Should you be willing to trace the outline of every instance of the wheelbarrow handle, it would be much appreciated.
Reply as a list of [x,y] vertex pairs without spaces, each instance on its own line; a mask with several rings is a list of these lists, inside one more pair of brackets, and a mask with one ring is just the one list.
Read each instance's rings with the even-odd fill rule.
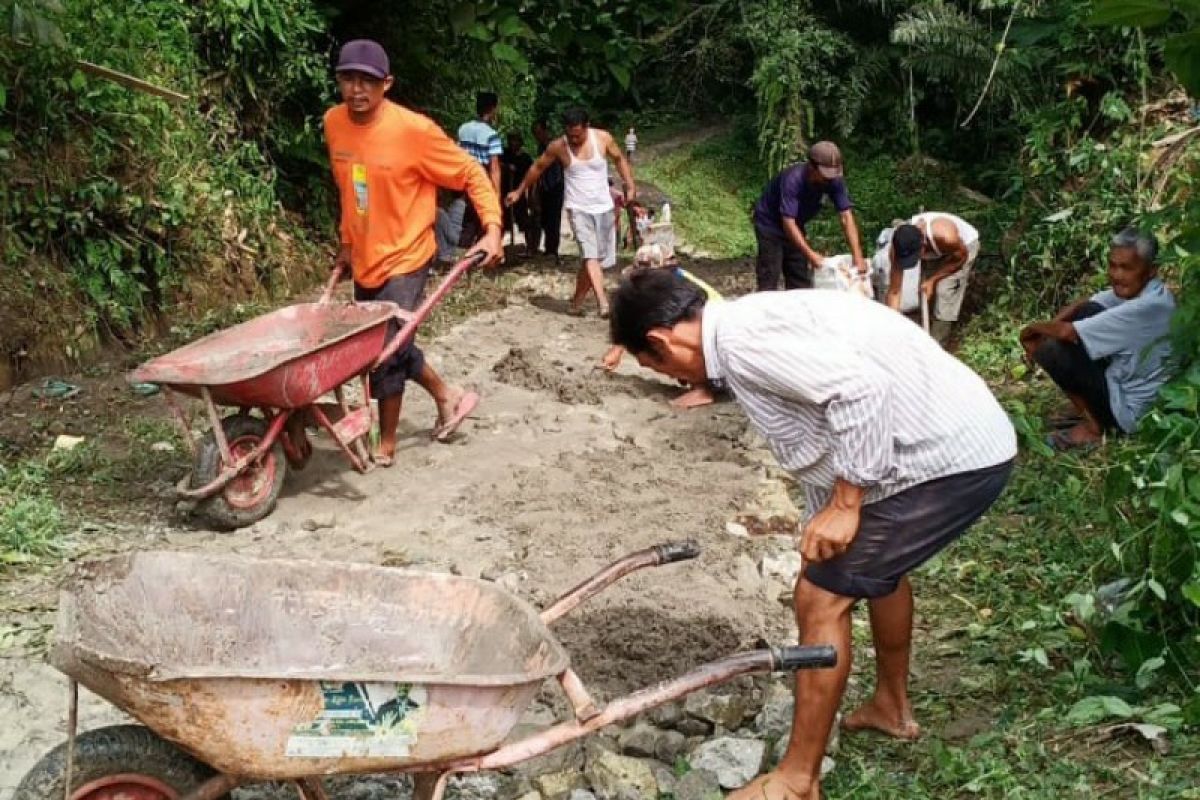
[[454,265],[441,282],[416,310],[410,314],[406,312],[396,315],[400,322],[400,330],[385,346],[371,366],[372,371],[391,358],[402,347],[412,341],[420,325],[426,320],[433,310],[470,269],[482,263],[487,254],[480,251],[469,255]]
[[318,302],[321,305],[327,305],[332,301],[337,285],[340,281],[345,267],[339,264],[334,267],[324,290]]
[[696,541],[670,542],[646,548],[629,554],[605,567],[590,578],[575,586],[543,610],[540,615],[543,622],[549,624],[568,613],[618,580],[635,571],[649,567],[655,567],[696,558],[702,552]]
[[837,652],[833,645],[815,645],[811,646],[791,646],[773,649],[774,670],[779,671],[792,671],[800,669],[826,668],[835,666],[837,662]]

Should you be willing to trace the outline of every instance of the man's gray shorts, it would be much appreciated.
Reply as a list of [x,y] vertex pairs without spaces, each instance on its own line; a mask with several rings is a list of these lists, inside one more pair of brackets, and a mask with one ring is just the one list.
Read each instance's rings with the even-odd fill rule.
[[568,215],[572,231],[580,249],[582,258],[598,260],[605,270],[616,265],[615,210],[598,213],[591,213],[570,209]]
[[830,592],[847,597],[873,598],[891,595],[905,575],[927,561],[966,531],[999,497],[1011,473],[1013,462],[1009,461],[992,467],[960,473],[924,482],[882,500],[863,507],[858,532],[848,550],[833,560],[807,566],[803,576],[814,584]]

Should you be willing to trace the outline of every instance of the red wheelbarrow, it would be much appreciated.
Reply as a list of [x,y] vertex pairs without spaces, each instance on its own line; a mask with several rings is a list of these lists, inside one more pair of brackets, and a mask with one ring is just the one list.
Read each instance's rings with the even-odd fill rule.
[[[363,773],[412,773],[416,800],[440,800],[451,775],[513,766],[690,693],[748,673],[834,666],[837,652],[827,645],[763,649],[730,655],[602,706],[591,697],[548,626],[624,575],[639,569],[694,558],[700,553],[694,541],[648,547],[610,565],[539,612],[495,584],[481,580],[366,565],[159,552],[124,555],[82,565],[62,594],[50,661],[72,680],[67,742],[51,751],[22,779],[13,800],[217,800],[243,784],[281,780],[294,782],[303,800],[324,800],[320,776]],[[547,678],[556,679],[574,712],[572,717],[514,742],[507,738]],[[77,681],[143,723],[96,729],[76,736]]]
[[[469,269],[482,261],[481,253],[457,263],[418,309],[412,313],[385,302],[338,304],[330,302],[340,274],[334,274],[319,302],[289,306],[212,334],[142,365],[129,375],[131,382],[160,384],[193,458],[193,471],[177,488],[180,497],[198,502],[198,510],[216,527],[230,529],[252,524],[272,512],[289,465],[302,470],[313,453],[304,426],[312,419],[329,433],[354,468],[363,473],[372,467],[367,441],[373,424],[368,374],[413,338],[419,325]],[[197,442],[174,392],[202,399],[211,424],[210,430]],[[349,401],[344,386],[356,378],[362,382],[361,402]],[[337,409],[325,409],[317,400],[332,391],[337,401]],[[237,407],[237,413],[221,418],[217,406]],[[392,321],[398,321],[398,331],[388,340]],[[257,408],[262,416],[250,415]]]

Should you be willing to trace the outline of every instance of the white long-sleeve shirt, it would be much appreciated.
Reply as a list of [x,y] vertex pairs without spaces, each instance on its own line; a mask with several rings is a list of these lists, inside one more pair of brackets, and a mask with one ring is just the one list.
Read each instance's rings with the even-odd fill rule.
[[873,503],[928,480],[1000,464],[1016,456],[1016,439],[1011,423],[983,380],[907,319],[884,306],[844,292],[820,290],[757,293],[729,302],[707,304],[703,314],[701,335],[709,380],[726,385],[769,445],[780,465],[792,473],[805,490],[809,516],[827,503],[837,478],[867,489],[865,503]]

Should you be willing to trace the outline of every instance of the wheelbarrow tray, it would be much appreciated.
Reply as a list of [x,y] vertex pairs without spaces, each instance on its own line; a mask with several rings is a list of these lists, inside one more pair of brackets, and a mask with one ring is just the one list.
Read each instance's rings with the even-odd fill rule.
[[55,667],[218,770],[251,779],[281,779],[320,774],[392,771],[489,752],[502,743],[546,678],[564,672],[570,660],[533,608],[487,581],[354,564],[157,552],[119,556],[82,565],[64,590],[50,658]]
[[354,304],[307,303],[289,306],[217,332],[143,364],[130,375],[133,381],[160,384],[193,396],[201,396],[201,387],[207,388],[218,405],[295,409],[311,405],[317,398],[366,370],[383,349],[388,331],[388,322],[395,317],[399,307],[392,303],[370,302]]

